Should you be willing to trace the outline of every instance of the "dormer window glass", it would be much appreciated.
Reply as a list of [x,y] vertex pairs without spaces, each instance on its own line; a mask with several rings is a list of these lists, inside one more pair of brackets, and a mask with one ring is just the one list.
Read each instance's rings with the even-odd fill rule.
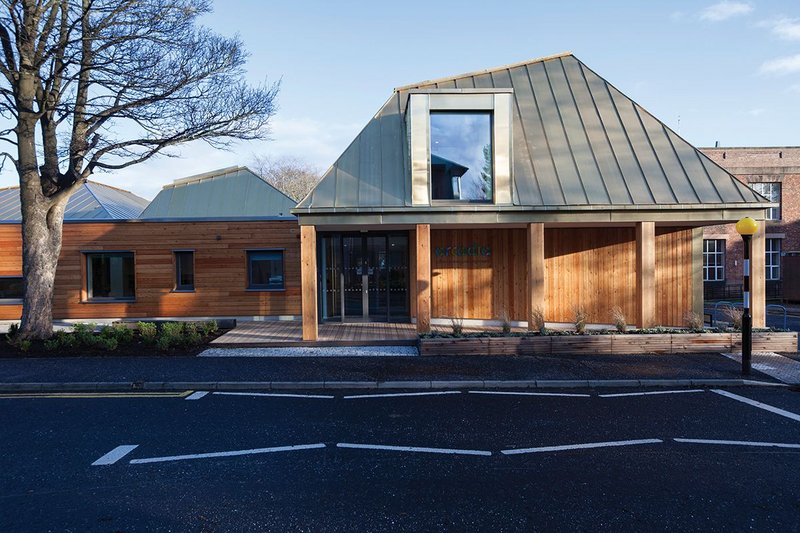
[[492,202],[494,185],[492,130],[492,113],[488,111],[430,111],[430,183],[432,200],[450,200],[472,202]]

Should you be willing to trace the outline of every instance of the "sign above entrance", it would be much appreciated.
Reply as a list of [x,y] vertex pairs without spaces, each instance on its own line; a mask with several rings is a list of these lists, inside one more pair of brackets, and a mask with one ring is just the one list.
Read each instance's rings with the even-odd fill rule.
[[472,245],[466,246],[458,246],[436,247],[433,254],[437,257],[490,257],[492,252],[491,246],[485,245],[481,245],[477,243],[473,243]]

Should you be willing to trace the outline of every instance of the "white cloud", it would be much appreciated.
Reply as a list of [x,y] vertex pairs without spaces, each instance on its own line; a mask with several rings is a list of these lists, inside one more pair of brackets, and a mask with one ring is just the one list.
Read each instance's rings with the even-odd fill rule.
[[782,57],[770,60],[763,63],[760,68],[760,72],[764,74],[788,74],[798,72],[800,72],[800,54]]
[[765,108],[754,108],[747,111],[747,112],[750,116],[757,117],[761,115],[765,112]]
[[754,8],[748,3],[724,0],[707,7],[700,12],[700,19],[715,22],[726,20],[730,18],[749,14]]
[[787,88],[787,92],[796,94],[800,94],[800,84],[793,84]]
[[671,13],[670,12],[669,18],[674,21],[680,21],[684,19],[685,13],[681,11],[675,11]]
[[797,18],[781,17],[776,19],[763,21],[758,26],[769,28],[772,33],[778,37],[785,40],[800,40],[800,19]]

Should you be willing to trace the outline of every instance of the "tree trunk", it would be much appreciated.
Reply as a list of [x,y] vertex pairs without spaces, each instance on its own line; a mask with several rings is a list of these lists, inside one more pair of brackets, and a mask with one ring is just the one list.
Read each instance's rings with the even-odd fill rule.
[[[58,258],[61,250],[64,207],[63,203],[48,206],[49,201],[39,193],[22,201],[22,250],[24,290],[24,300],[20,331],[21,338],[38,339],[46,339],[52,335],[52,305],[54,282]],[[26,196],[24,188],[21,195]]]

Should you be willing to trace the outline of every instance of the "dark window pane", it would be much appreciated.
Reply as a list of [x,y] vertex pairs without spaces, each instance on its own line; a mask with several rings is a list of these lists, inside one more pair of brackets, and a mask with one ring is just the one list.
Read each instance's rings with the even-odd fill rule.
[[254,289],[269,289],[271,290],[284,288],[283,264],[283,251],[247,251],[248,257],[249,283],[249,288]]
[[21,277],[0,277],[0,299],[23,299],[23,278]]
[[134,261],[133,253],[124,252],[122,253],[97,253],[87,254],[88,293],[90,298],[127,299],[133,299],[135,295],[135,284]]
[[176,290],[194,290],[194,252],[190,251],[175,252],[176,278]]
[[491,139],[492,135],[491,112],[430,112],[431,136],[431,193],[434,200],[492,201],[493,196],[493,168]]

